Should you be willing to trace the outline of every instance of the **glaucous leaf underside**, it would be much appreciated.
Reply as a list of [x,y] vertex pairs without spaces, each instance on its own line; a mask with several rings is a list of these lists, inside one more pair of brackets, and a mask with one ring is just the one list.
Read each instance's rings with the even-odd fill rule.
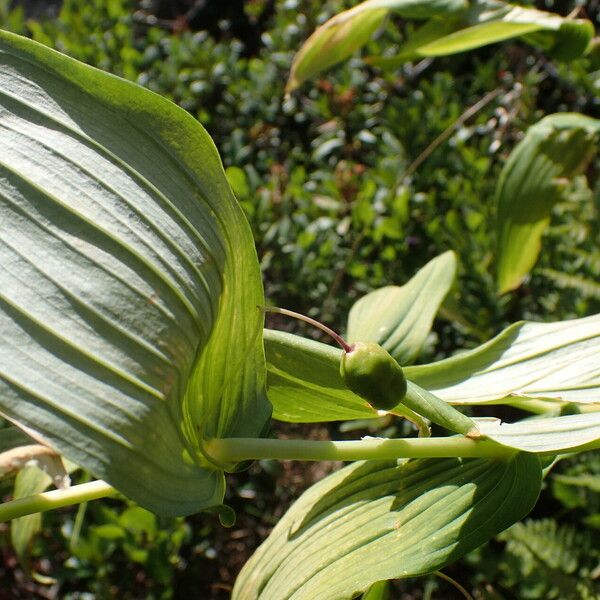
[[164,514],[186,514],[221,503],[224,485],[222,472],[202,459],[201,437],[260,435],[271,411],[264,393],[264,359],[261,341],[262,316],[256,306],[263,302],[260,274],[250,229],[228,185],[214,145],[202,127],[191,116],[164,99],[133,84],[101,72],[23,38],[0,31],[0,337],[0,412],[145,507]]

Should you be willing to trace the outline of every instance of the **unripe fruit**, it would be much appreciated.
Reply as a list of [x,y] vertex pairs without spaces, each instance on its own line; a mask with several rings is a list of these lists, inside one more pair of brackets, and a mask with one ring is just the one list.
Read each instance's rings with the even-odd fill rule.
[[340,373],[347,387],[353,392],[368,402],[374,408],[381,410],[389,410],[403,400],[407,391],[407,383],[402,369],[396,360],[380,345],[372,342],[357,342],[351,346],[349,350],[343,352],[340,364]]
[[401,402],[410,410],[450,430],[474,439],[482,436],[475,422],[438,397],[413,383],[409,385],[398,362],[381,345],[371,342],[360,342],[350,345],[337,333],[314,319],[286,309],[271,307],[259,307],[265,311],[278,313],[302,320],[313,325],[330,335],[343,349],[340,365],[340,374],[348,389],[368,402],[375,409],[388,411]]

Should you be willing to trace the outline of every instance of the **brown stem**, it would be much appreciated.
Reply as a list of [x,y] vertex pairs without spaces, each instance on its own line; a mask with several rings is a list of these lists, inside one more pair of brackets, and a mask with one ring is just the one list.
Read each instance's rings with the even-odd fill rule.
[[487,93],[487,94],[477,102],[465,110],[459,117],[425,148],[421,153],[406,169],[399,179],[401,181],[411,176],[426,159],[442,144],[461,126],[469,119],[498,96],[503,91],[501,87]]
[[301,320],[316,327],[327,334],[335,340],[346,353],[353,351],[353,346],[349,345],[338,333],[316,320],[312,318],[296,312],[287,309],[275,307],[264,307],[258,307],[267,312],[271,312],[288,316]]

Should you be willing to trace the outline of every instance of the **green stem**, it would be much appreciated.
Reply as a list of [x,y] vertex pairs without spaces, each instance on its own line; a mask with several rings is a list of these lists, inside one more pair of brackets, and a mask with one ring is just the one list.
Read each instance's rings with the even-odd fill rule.
[[[499,402],[499,404],[509,405],[522,410],[536,414],[543,414],[552,411],[558,412],[561,408],[568,407],[569,403],[558,400],[547,400],[522,397]],[[577,404],[574,405],[577,413],[583,413],[598,412],[600,408],[600,403],[594,402],[595,403]]]
[[115,489],[104,481],[98,480],[62,489],[58,489],[21,498],[0,504],[0,523],[30,514],[42,512],[91,500],[113,495],[117,493]]
[[461,437],[445,437],[443,438],[367,439],[356,441],[323,441],[234,438],[213,439],[205,442],[204,451],[216,462],[222,464],[239,462],[250,459],[321,461],[325,460],[344,461],[367,460],[384,460],[402,458],[478,457],[485,458],[508,458],[517,451],[489,441],[478,441]]

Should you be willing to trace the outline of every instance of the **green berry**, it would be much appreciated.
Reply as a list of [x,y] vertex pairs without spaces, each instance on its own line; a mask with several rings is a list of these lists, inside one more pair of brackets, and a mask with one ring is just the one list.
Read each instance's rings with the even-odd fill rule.
[[374,408],[381,410],[389,410],[402,401],[407,391],[407,383],[402,369],[396,360],[382,347],[378,344],[370,342],[357,342],[351,346],[351,350],[343,352],[340,367],[340,373],[347,387],[353,392],[368,402]]

